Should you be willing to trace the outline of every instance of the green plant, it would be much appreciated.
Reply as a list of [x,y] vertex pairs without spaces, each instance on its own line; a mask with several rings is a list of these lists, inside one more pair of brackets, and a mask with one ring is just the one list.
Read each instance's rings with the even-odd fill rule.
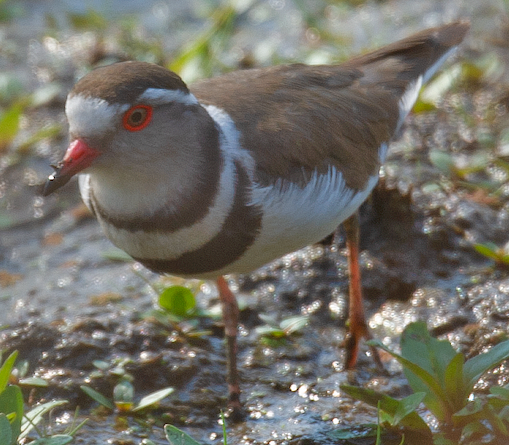
[[47,387],[48,383],[43,379],[39,377],[27,377],[29,365],[28,361],[24,360],[18,360],[11,369],[10,380],[11,383],[16,384],[23,387],[25,386],[38,387]]
[[214,316],[210,311],[204,310],[198,307],[193,291],[185,286],[176,285],[170,286],[160,289],[155,285],[149,284],[159,296],[158,302],[160,308],[151,310],[143,314],[143,318],[151,318],[157,320],[160,324],[173,330],[186,337],[201,338],[212,333],[207,330],[203,331],[197,329],[199,322],[199,317],[210,317]]
[[35,430],[40,437],[29,444],[34,445],[64,445],[72,442],[76,433],[88,420],[87,418],[77,425],[74,424],[77,418],[78,411],[75,412],[74,420],[70,426],[61,434],[50,435],[45,428],[40,428],[39,425],[42,421],[45,414],[50,413],[56,407],[66,404],[67,400],[58,400],[55,401],[44,403],[33,408],[32,410],[25,414],[21,429],[21,433],[18,439],[21,441],[26,438],[31,431]]
[[378,424],[367,424],[347,429],[336,430],[330,434],[332,438],[339,439],[350,440],[356,438],[360,438],[377,437],[377,444],[381,441],[380,437],[389,434],[399,434],[406,439],[406,443],[423,445],[432,444],[432,433],[430,428],[417,412],[415,411],[425,397],[425,393],[419,393],[413,394],[401,400],[398,400],[377,391],[347,385],[343,385],[341,388],[354,399],[360,400],[372,406],[377,407],[378,417]]
[[[65,433],[51,436],[44,431],[38,428],[45,415],[57,407],[68,402],[64,400],[52,401],[38,405],[28,412],[24,414],[24,408],[23,399],[20,387],[18,385],[8,384],[12,380],[18,380],[16,373],[15,363],[18,355],[16,350],[5,360],[0,368],[0,444],[5,445],[14,445],[25,439],[33,429],[41,437],[30,443],[36,445],[64,445],[72,441],[75,433],[83,426],[85,422],[83,422],[77,426],[73,425],[65,431]],[[34,380],[26,379],[26,384],[32,384],[36,383],[42,386],[40,380]],[[0,351],[0,363],[2,363],[2,354]],[[24,365],[20,367],[27,369]]]
[[256,333],[262,337],[262,342],[272,346],[276,346],[282,342],[284,342],[292,335],[300,332],[307,324],[309,320],[309,316],[292,316],[284,319],[279,323],[272,317],[268,315],[260,314],[258,315],[266,324],[256,327]]
[[[501,342],[487,352],[467,360],[463,354],[455,351],[451,344],[445,340],[438,340],[430,336],[424,323],[411,323],[403,332],[401,340],[401,355],[395,353],[378,341],[370,341],[371,345],[382,348],[396,359],[403,367],[405,375],[414,394],[402,400],[398,400],[376,391],[345,385],[341,387],[345,392],[354,398],[379,408],[383,413],[381,419],[383,426],[390,430],[404,431],[407,438],[411,444],[409,435],[422,437],[418,443],[433,443],[441,445],[451,445],[461,443],[466,440],[480,440],[481,436],[490,435],[499,440],[509,441],[509,386],[500,388],[492,388],[490,397],[472,396],[474,386],[483,374],[509,357],[509,341]],[[433,432],[415,410],[421,401],[439,422],[439,432]]]
[[197,309],[196,300],[193,293],[189,288],[182,286],[175,286],[166,287],[160,294],[158,302],[161,308],[168,314],[170,314],[178,318],[188,318],[196,315]]
[[134,387],[127,379],[123,378],[114,388],[113,393],[113,398],[110,399],[90,387],[84,385],[80,387],[86,394],[103,406],[113,411],[116,409],[119,413],[127,414],[133,414],[148,408],[153,408],[157,406],[158,402],[173,393],[174,389],[170,387],[165,388],[152,393],[142,398],[135,407],[134,400]]
[[11,444],[15,444],[21,433],[21,426],[23,414],[23,398],[19,386],[9,384],[10,375],[17,357],[17,352],[13,352],[5,361],[0,368],[0,436],[2,439],[1,443]]

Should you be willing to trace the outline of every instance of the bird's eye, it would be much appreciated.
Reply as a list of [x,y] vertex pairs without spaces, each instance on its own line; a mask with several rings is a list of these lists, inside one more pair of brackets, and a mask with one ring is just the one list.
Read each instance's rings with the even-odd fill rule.
[[136,105],[128,110],[124,115],[123,120],[123,124],[124,128],[130,131],[137,131],[141,130],[147,126],[150,122],[152,117],[153,111],[153,107],[146,105]]

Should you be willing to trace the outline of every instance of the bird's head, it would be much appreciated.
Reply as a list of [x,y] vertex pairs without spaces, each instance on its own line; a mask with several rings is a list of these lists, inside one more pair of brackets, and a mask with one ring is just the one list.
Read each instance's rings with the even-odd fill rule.
[[144,163],[155,163],[163,156],[172,157],[172,147],[179,147],[180,157],[184,156],[189,147],[196,143],[192,135],[197,133],[197,124],[207,118],[206,113],[178,75],[160,66],[142,62],[123,62],[95,69],[85,76],[76,84],[67,97],[65,110],[69,125],[70,143],[62,160],[55,167],[55,172],[49,176],[43,191],[44,197],[67,183],[71,177],[83,171],[90,172],[102,169],[112,172],[124,168],[134,170]]

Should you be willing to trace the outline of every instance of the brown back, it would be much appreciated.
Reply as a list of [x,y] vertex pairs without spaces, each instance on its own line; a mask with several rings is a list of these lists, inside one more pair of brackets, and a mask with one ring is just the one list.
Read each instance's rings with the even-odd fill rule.
[[459,22],[424,31],[375,51],[335,66],[308,66],[299,64],[232,72],[225,75],[201,81],[191,86],[191,90],[202,103],[214,105],[223,109],[232,117],[242,134],[241,142],[244,148],[250,150],[257,164],[256,179],[263,184],[273,184],[279,177],[300,184],[305,184],[314,170],[325,172],[330,164],[334,165],[343,175],[348,186],[356,190],[363,189],[368,179],[377,173],[379,166],[379,148],[382,143],[389,142],[395,131],[399,117],[399,102],[409,84],[435,64],[450,48],[460,43],[469,27],[466,22]]

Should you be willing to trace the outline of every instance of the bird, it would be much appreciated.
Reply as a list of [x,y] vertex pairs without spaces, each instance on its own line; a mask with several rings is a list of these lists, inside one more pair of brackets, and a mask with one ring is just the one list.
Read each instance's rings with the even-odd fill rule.
[[293,64],[239,70],[196,82],[189,87],[176,73],[158,65],[132,60],[95,68],[77,82],[67,96],[65,111],[69,126],[69,146],[43,187],[42,194],[47,197],[77,174],[82,199],[99,222],[107,238],[147,268],[161,274],[215,280],[222,306],[227,353],[228,407],[235,412],[242,412],[240,381],[236,360],[239,308],[224,275],[249,273],[278,258],[321,240],[345,224],[350,277],[349,322],[346,369],[356,364],[359,341],[370,336],[364,316],[358,259],[359,228],[357,211],[375,186],[389,146],[415,103],[420,89],[462,42],[470,26],[465,19],[418,32],[401,40],[336,65]]

